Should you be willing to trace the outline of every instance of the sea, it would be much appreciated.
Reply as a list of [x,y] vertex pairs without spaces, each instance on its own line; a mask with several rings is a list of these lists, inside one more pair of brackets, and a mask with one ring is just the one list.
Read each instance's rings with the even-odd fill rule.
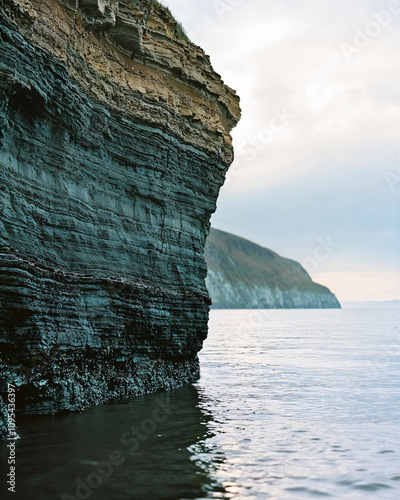
[[[209,335],[200,354],[201,379],[196,383],[173,391],[144,396],[127,402],[101,405],[81,413],[20,419],[19,431],[21,436],[16,445],[16,492],[8,495],[4,467],[0,481],[0,497],[29,500],[174,500],[201,499],[292,500],[327,498],[349,500],[396,500],[400,498],[400,310],[344,310],[212,310],[210,314]],[[1,459],[4,466],[8,452],[2,444]]]

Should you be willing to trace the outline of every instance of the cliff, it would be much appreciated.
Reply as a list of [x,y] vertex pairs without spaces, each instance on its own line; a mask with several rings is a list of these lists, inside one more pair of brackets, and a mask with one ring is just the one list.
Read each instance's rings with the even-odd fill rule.
[[237,236],[221,231],[212,228],[207,241],[205,253],[208,269],[206,282],[213,304],[214,308],[308,308],[340,308],[339,302],[329,289],[313,282],[311,278],[303,267],[297,262],[280,256],[274,252]]
[[[124,399],[148,392],[176,387],[199,377],[198,353],[206,336],[210,300],[204,282],[207,270],[203,254],[211,214],[215,211],[218,194],[233,156],[230,132],[240,117],[239,99],[212,69],[209,59],[200,48],[188,41],[168,11],[152,0],[3,0],[0,4],[0,308],[0,353],[1,393],[5,401],[8,382],[17,384],[17,410],[30,415],[77,409],[116,398]],[[0,401],[1,414],[5,415],[4,404]]]

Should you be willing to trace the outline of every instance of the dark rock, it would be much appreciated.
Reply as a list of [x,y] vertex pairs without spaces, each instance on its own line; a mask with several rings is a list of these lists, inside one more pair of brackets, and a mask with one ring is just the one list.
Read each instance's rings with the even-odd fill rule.
[[[199,377],[198,353],[207,334],[209,298],[204,281],[207,272],[203,252],[216,199],[233,156],[230,131],[240,117],[238,98],[221,80],[200,48],[177,39],[172,28],[175,22],[168,12],[154,8],[151,1],[128,2],[96,1],[4,0],[0,9],[0,341],[1,393],[4,399],[8,382],[16,383],[18,408],[27,414],[74,410],[116,398],[122,399],[157,390],[174,388]],[[125,50],[141,52],[141,60],[131,61]],[[125,40],[128,31],[136,41],[134,48]],[[88,30],[90,23],[102,28]],[[179,78],[174,69],[181,68]]]

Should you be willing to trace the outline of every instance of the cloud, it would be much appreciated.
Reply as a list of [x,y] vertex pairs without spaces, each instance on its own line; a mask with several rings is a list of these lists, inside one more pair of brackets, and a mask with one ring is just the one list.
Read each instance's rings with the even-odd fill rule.
[[[193,40],[209,53],[214,66],[228,84],[237,90],[242,100],[243,118],[233,133],[236,157],[218,202],[218,210],[212,221],[218,227],[241,235],[299,260],[311,251],[316,237],[331,234],[342,241],[341,249],[329,263],[323,263],[320,272],[328,272],[335,261],[335,273],[363,262],[363,273],[382,273],[382,283],[387,283],[386,277],[388,266],[398,273],[400,246],[399,232],[400,182],[390,185],[387,172],[400,176],[400,66],[395,63],[400,42],[400,3],[395,0],[355,0],[348,2],[305,0],[223,0],[219,3],[213,0],[167,0],[168,4],[183,22]],[[363,281],[360,277],[358,290],[363,293]],[[225,5],[225,11],[218,10],[217,6]],[[390,285],[388,294],[396,290]],[[399,273],[393,279],[400,282]]]

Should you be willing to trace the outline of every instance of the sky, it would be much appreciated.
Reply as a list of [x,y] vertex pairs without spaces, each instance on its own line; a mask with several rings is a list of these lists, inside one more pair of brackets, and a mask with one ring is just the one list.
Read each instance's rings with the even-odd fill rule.
[[400,37],[400,0],[244,0],[163,0],[177,19],[181,21],[192,41],[201,46],[210,57],[214,68],[228,85],[236,90],[241,99],[242,119],[233,131],[235,158],[219,197],[217,210],[212,219],[213,227],[236,234],[302,263],[315,281],[328,286],[340,301],[387,300],[400,299],[400,66],[399,59]]

